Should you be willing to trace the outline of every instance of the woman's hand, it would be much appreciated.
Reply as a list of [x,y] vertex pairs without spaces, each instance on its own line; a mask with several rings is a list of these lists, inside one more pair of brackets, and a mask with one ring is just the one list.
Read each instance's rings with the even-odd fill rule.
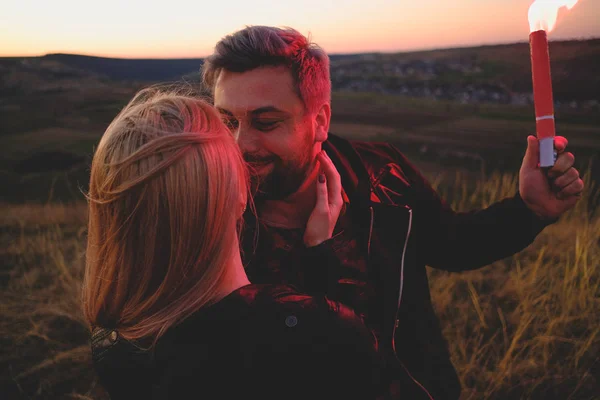
[[316,246],[325,241],[331,238],[343,205],[341,178],[333,163],[325,151],[322,151],[316,156],[320,166],[320,170],[316,184],[316,205],[308,220],[304,236],[304,244],[308,247]]

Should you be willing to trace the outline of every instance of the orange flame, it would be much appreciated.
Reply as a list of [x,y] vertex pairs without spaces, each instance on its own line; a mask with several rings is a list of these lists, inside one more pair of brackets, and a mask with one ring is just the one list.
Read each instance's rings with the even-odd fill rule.
[[560,8],[565,7],[569,10],[575,6],[578,0],[534,0],[529,9],[529,21],[531,32],[542,30],[549,32],[553,30],[557,22],[558,12]]

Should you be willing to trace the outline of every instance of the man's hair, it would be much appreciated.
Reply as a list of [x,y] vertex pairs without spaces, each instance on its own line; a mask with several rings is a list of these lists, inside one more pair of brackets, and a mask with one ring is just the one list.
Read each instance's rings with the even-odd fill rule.
[[207,89],[214,94],[214,88],[219,75],[223,70],[240,73],[250,71],[260,67],[268,67],[284,66],[289,68],[292,74],[296,91],[308,112],[316,112],[324,104],[329,104],[331,96],[331,86],[329,66],[329,58],[323,49],[292,28],[281,28],[265,26],[251,26],[227,36],[218,42],[215,47],[214,53],[205,60],[202,68],[203,82]]

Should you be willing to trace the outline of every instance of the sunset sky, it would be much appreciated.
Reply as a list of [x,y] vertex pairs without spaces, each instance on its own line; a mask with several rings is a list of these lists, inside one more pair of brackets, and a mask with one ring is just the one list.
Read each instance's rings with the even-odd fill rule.
[[[532,0],[304,0],[297,1],[269,0],[198,0],[192,1],[170,0],[120,1],[58,0],[50,1],[28,0],[4,0],[0,10],[0,56],[29,56],[60,52],[124,58],[181,58],[202,57],[210,54],[215,43],[224,36],[248,25],[292,26],[304,34],[308,34],[329,53],[346,53],[380,51],[385,52],[526,41],[529,33],[527,13]],[[580,0],[573,10],[560,12],[557,28],[550,35],[551,40],[574,38],[600,37],[600,0]]]

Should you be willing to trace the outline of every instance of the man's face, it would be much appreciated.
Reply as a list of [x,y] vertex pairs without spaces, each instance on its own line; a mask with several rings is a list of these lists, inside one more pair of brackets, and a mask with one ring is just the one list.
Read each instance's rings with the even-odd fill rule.
[[247,72],[239,73],[224,71],[219,75],[215,86],[214,103],[234,135],[242,151],[244,158],[249,165],[257,200],[264,199],[281,200],[296,192],[300,187],[313,167],[316,154],[320,149],[316,145],[324,140],[321,129],[317,129],[317,119],[306,111],[302,101],[294,90],[293,79],[289,69],[282,67],[261,67]]

